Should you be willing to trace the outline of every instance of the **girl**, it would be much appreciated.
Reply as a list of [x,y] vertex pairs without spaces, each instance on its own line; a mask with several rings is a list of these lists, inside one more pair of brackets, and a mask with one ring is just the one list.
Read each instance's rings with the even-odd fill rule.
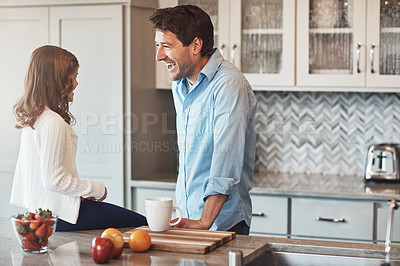
[[107,190],[104,183],[79,179],[76,167],[75,157],[77,148],[77,136],[71,126],[76,120],[69,111],[69,103],[73,101],[74,91],[78,84],[77,79],[79,64],[75,56],[66,50],[55,46],[48,45],[37,48],[32,54],[25,79],[25,93],[14,106],[14,113],[16,117],[18,129],[22,129],[20,150],[13,182],[10,203],[16,205],[31,209],[49,209],[59,216],[57,231],[63,231],[97,229],[112,227],[135,227],[147,224],[145,217],[129,210],[115,205],[103,202],[107,195]]

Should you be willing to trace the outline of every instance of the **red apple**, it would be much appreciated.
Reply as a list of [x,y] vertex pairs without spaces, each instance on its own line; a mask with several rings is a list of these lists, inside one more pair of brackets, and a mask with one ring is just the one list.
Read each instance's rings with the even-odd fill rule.
[[95,262],[100,264],[107,263],[111,258],[112,257],[114,248],[111,240],[107,238],[106,238],[97,237],[92,240],[91,247],[91,251],[92,257]]
[[104,230],[102,234],[101,235],[102,238],[110,238],[113,243],[114,249],[112,257],[114,259],[118,259],[119,257],[122,253],[124,249],[124,241],[122,233],[117,229],[113,228],[109,228],[105,230]]

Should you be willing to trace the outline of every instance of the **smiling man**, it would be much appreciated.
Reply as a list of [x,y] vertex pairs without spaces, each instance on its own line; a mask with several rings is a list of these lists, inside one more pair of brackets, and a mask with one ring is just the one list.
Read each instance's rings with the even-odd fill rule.
[[225,60],[217,49],[213,49],[213,26],[209,16],[199,7],[191,5],[182,5],[171,8],[157,9],[150,18],[156,31],[155,40],[157,48],[156,59],[165,63],[173,83],[172,90],[176,112],[179,155],[179,171],[175,193],[178,206],[182,209],[185,218],[178,226],[184,228],[190,228],[233,231],[239,234],[249,234],[251,218],[251,201],[249,193],[252,184],[255,156],[255,140],[254,119],[256,107],[256,99],[250,85],[241,72],[232,64]]

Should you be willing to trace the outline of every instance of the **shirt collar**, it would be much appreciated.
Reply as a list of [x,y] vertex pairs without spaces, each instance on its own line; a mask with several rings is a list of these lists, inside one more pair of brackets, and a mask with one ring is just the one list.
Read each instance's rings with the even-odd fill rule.
[[205,66],[203,68],[200,73],[204,74],[210,81],[217,71],[223,60],[223,57],[220,52],[217,48],[215,48],[212,50],[212,54],[209,60]]
[[[216,73],[224,58],[223,57],[220,52],[217,48],[213,48],[212,52],[210,53],[212,54],[209,60],[205,66],[204,66],[199,75],[198,80],[201,80],[205,77],[201,77],[204,76],[209,80],[213,79],[212,78]],[[182,94],[186,96],[188,93],[186,86],[186,78],[179,79],[181,80],[176,81],[178,89],[179,87],[180,89]]]

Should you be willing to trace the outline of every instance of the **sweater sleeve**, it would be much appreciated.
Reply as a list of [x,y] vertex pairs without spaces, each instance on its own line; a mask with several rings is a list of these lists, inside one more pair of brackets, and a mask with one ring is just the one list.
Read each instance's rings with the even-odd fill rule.
[[93,197],[97,199],[101,198],[105,192],[105,185],[101,182],[93,182],[89,180],[80,180],[75,171],[70,169],[76,169],[75,154],[73,153],[74,149],[68,145],[74,145],[72,141],[73,136],[69,127],[61,118],[55,117],[48,117],[48,119],[41,125],[38,138],[39,143],[38,147],[40,156],[41,170],[41,178],[43,186],[50,191],[74,197]]

